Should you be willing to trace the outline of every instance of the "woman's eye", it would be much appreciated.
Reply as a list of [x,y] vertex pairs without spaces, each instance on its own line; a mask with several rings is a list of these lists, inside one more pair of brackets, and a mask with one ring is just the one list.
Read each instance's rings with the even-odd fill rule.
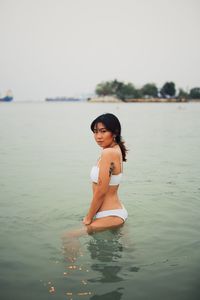
[[93,133],[96,134],[99,132],[100,133],[106,133],[108,131],[104,129],[105,130],[94,130]]

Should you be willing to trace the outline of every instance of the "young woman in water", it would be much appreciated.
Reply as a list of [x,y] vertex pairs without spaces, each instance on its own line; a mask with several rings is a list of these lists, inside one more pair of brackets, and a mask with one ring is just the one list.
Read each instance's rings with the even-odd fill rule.
[[93,187],[93,197],[87,214],[83,220],[83,227],[79,229],[68,231],[63,236],[63,241],[64,251],[69,260],[72,261],[79,251],[80,245],[79,237],[80,237],[86,234],[90,234],[108,229],[118,228],[124,223],[127,218],[128,214],[121,202],[118,196],[118,189],[122,178],[123,168],[123,161],[126,161],[126,154],[127,150],[121,136],[121,126],[119,120],[115,115],[108,113],[101,115],[94,120],[91,125],[91,129],[93,132],[95,140],[102,149],[101,155],[96,165],[92,169],[90,174]]
[[105,114],[101,115],[94,120],[91,125],[91,129],[93,132],[96,143],[102,148],[102,152],[97,164],[92,168],[90,176],[93,183],[93,196],[88,213],[83,220],[83,224],[86,225],[88,232],[102,230],[120,226],[124,223],[127,218],[128,214],[126,210],[120,201],[117,193],[122,178],[123,168],[123,161],[126,161],[126,154],[127,150],[121,136],[121,126],[117,117],[109,112]]

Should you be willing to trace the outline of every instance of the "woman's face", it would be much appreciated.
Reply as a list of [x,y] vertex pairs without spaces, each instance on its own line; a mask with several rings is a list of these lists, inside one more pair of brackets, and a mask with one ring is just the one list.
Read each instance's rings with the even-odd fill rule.
[[102,123],[97,123],[94,128],[94,132],[93,130],[95,140],[99,146],[103,148],[107,148],[111,146],[112,145],[114,141],[113,137],[113,133],[107,130],[104,124]]

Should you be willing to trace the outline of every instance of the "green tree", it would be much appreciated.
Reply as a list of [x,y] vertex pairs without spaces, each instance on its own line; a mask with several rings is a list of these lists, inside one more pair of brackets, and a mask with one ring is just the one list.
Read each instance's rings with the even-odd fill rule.
[[162,96],[162,97],[166,98],[170,97],[174,97],[176,93],[175,83],[173,82],[166,82],[161,89],[160,92]]
[[157,86],[153,83],[148,83],[144,85],[141,89],[141,93],[143,97],[150,97],[157,98],[158,96],[158,90]]
[[116,95],[119,89],[122,87],[123,83],[119,81],[116,79],[112,81],[111,82],[112,89],[114,94]]
[[177,98],[180,99],[188,99],[189,98],[189,94],[181,88],[180,87],[179,92]]
[[191,99],[200,99],[200,87],[196,87],[194,89],[193,87],[190,91],[189,96]]
[[127,99],[136,98],[138,93],[137,90],[132,83],[128,83],[126,84],[122,83],[118,89],[117,92],[116,96],[121,99],[125,101]]
[[102,82],[97,85],[95,91],[98,96],[102,96],[111,95],[115,94],[113,92],[113,88],[111,84],[111,82],[107,81],[106,82]]
[[137,98],[140,96],[140,91],[136,89],[132,83],[128,83],[126,84],[115,79],[116,80],[110,81],[102,82],[97,85],[95,91],[98,96],[114,95],[125,102],[126,99]]
[[123,82],[119,82],[119,81],[115,79],[116,80],[110,81],[102,82],[97,85],[95,91],[98,96],[113,95],[117,95],[119,92],[123,87]]

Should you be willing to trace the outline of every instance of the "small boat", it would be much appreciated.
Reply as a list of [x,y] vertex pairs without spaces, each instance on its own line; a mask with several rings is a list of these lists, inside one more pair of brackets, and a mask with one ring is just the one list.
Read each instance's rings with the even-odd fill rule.
[[13,97],[9,96],[4,96],[6,97],[0,98],[0,101],[4,102],[8,102],[13,100]]
[[13,100],[13,96],[11,91],[9,91],[11,90],[7,91],[6,95],[4,97],[0,97],[0,101],[3,102],[9,102]]

